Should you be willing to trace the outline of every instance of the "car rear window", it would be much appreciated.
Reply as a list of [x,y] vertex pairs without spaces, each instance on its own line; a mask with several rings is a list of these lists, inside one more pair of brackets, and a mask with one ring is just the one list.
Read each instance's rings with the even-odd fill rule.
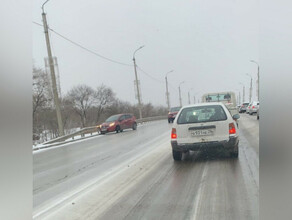
[[180,109],[180,107],[174,107],[170,109],[170,112],[178,112]]
[[181,112],[178,118],[177,123],[180,124],[199,123],[203,122],[220,121],[227,120],[227,116],[222,106],[218,105],[210,105],[206,106],[199,106],[184,108]]

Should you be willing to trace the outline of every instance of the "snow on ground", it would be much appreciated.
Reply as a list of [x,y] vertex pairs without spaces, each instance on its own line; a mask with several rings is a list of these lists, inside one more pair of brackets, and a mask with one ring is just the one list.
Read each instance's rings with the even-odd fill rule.
[[[57,143],[47,144],[43,143],[34,145],[32,146],[33,152],[33,154],[41,152],[48,150],[57,148],[69,145],[69,144],[83,141],[87,140],[87,138],[92,136],[92,138],[104,137],[102,136],[104,135],[99,135],[98,131],[91,134],[93,135],[89,134],[85,134],[83,138],[81,135],[74,136],[74,140],[73,138],[70,138],[65,141],[58,143],[60,144],[56,146]],[[151,122],[145,122],[143,123],[138,123],[139,128],[140,127]]]

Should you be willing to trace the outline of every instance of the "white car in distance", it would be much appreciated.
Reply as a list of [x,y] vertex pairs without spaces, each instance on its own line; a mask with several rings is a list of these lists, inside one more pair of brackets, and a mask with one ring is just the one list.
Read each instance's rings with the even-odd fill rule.
[[204,103],[187,106],[182,107],[174,121],[171,133],[171,143],[174,160],[182,160],[182,153],[190,151],[196,151],[204,149],[217,149],[221,148],[228,152],[233,157],[238,158],[238,148],[239,140],[237,131],[238,127],[236,121],[240,116],[236,114],[232,116],[227,108],[224,104],[217,102],[213,102],[211,103]]

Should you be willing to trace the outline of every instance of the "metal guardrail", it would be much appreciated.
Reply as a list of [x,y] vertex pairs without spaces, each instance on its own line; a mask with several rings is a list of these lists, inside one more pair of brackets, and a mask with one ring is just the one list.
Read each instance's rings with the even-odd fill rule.
[[[56,143],[63,142],[70,138],[74,139],[74,137],[80,135],[83,137],[86,135],[84,134],[91,134],[91,135],[96,132],[100,133],[100,125],[97,126],[87,127],[75,132],[71,134],[56,138],[56,139],[51,140],[44,143],[43,143],[44,145]],[[153,116],[155,117],[151,117],[139,119],[136,120],[137,124],[138,123],[150,122],[151,121],[167,119],[167,116]]]
[[157,116],[144,118],[140,119],[136,119],[136,122],[139,123],[147,122],[151,121],[160,120],[167,119],[168,118],[167,114],[166,116]]
[[58,142],[62,142],[70,138],[74,139],[75,136],[81,135],[82,137],[86,136],[84,135],[90,133],[92,136],[92,133],[100,131],[99,130],[99,126],[94,126],[92,127],[88,127],[81,129],[80,130],[68,135],[62,136],[52,140],[48,141],[42,144],[50,144]]

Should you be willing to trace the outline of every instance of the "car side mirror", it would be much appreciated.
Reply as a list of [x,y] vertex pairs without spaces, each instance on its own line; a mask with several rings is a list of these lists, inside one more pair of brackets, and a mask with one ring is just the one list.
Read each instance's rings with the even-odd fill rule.
[[238,114],[236,114],[231,117],[235,120],[238,120],[240,117],[240,115]]

